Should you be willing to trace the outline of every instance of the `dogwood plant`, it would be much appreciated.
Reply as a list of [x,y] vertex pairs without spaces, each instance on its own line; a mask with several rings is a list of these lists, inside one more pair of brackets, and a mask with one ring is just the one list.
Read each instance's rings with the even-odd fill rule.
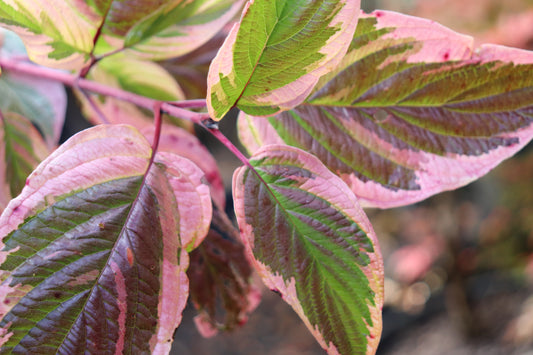
[[[0,3],[2,30],[0,97],[0,231],[0,335],[1,353],[121,354],[168,353],[188,297],[198,310],[197,326],[205,336],[243,323],[260,298],[252,277],[252,269],[292,307],[328,354],[374,354],[380,341],[383,298],[383,262],[377,238],[362,207],[388,208],[414,203],[442,191],[457,188],[475,180],[524,147],[533,137],[533,52],[491,45],[474,48],[472,39],[428,20],[385,11],[362,14],[359,0],[201,0],[181,1],[121,0],[5,0]],[[234,172],[232,188],[238,231],[224,213],[225,191],[215,159],[192,133],[191,122],[210,132],[244,163]],[[56,148],[64,122],[66,101],[64,85],[74,88],[83,111],[95,126],[75,135]],[[218,128],[218,123],[233,108],[239,109],[238,132],[249,159]]]

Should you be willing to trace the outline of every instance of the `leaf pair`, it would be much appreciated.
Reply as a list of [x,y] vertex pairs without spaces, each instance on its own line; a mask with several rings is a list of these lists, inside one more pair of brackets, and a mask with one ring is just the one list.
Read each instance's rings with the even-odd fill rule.
[[[260,149],[250,160],[251,167],[237,170],[234,176],[233,189],[237,219],[249,259],[268,287],[277,292],[292,306],[324,349],[331,353],[371,353],[375,351],[381,332],[381,309],[383,302],[383,266],[375,235],[354,195],[342,180],[333,174],[315,157],[295,148],[272,145]],[[211,117],[218,121],[234,106],[252,114],[272,115],[301,104],[322,77],[340,64],[356,28],[359,9],[359,1],[255,1],[247,3],[239,23],[234,26],[209,70],[207,101]]]

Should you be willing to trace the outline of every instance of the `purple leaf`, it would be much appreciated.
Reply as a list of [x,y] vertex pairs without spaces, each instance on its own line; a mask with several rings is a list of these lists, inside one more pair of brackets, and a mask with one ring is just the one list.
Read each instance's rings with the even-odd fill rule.
[[223,211],[215,208],[213,214],[210,231],[201,245],[191,253],[191,265],[188,271],[190,282],[190,292],[191,300],[199,312],[196,321],[197,326],[203,336],[214,335],[219,329],[230,330],[245,323],[250,312],[254,310],[260,299],[260,293],[252,282],[252,269],[245,256],[244,247],[240,242],[238,232]]

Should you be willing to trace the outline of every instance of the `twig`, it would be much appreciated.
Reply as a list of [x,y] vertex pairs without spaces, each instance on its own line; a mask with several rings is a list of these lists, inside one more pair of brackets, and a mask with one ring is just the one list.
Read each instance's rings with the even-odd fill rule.
[[[152,110],[158,101],[136,94],[79,77],[69,73],[35,65],[29,63],[16,61],[9,58],[0,58],[0,66],[4,70],[15,72],[58,82],[71,87],[78,87],[83,90],[111,97],[137,105],[137,106]],[[170,103],[163,102],[161,105],[161,110],[170,115],[179,118],[185,119],[199,124],[206,118],[206,114],[194,112],[178,107],[178,102]],[[199,105],[200,101],[195,101],[194,105]]]
[[85,98],[93,110],[103,123],[107,124],[111,123],[110,122],[105,115],[94,101],[93,97],[89,96],[91,95],[84,90],[80,89],[79,90],[79,91]]
[[206,103],[205,99],[197,99],[193,100],[188,100],[172,102],[166,102],[169,104],[176,107],[193,109],[198,108],[204,108],[206,107]]
[[217,127],[213,127],[209,125],[202,121],[201,126],[209,132],[216,138],[232,153],[246,166],[251,169],[255,172],[255,168],[251,165],[248,158],[228,139]]

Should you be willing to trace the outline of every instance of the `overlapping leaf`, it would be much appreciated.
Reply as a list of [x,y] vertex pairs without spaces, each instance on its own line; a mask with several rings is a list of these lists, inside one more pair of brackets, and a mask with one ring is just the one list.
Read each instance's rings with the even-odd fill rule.
[[0,232],[3,248],[1,255],[0,317],[2,351],[20,353],[121,353],[125,351],[133,353],[164,353],[169,351],[173,333],[179,323],[188,292],[188,282],[185,272],[188,265],[187,251],[196,247],[207,233],[211,215],[211,204],[208,186],[204,184],[202,171],[189,161],[170,153],[159,153],[152,159],[150,145],[138,131],[128,126],[98,126],[74,136],[43,162],[29,178],[21,194],[10,203],[0,218]]
[[[244,0],[195,0],[193,1],[182,1],[162,2],[164,5],[135,24],[128,32],[122,45],[129,52],[145,59],[164,59],[183,55],[197,48],[206,42],[218,32],[237,14],[242,7]],[[113,23],[120,24],[123,22],[117,19]],[[109,39],[109,43],[115,44],[113,39]],[[154,1],[143,1],[148,4]]]
[[[188,159],[194,163],[203,171],[210,186],[211,194],[213,201],[219,208],[224,209],[226,204],[226,195],[221,174],[214,158],[196,136],[179,127],[163,124],[159,141],[158,151],[168,152],[173,153]],[[151,143],[154,135],[154,128],[153,125],[142,130],[141,131]]]
[[533,53],[486,44],[474,53],[471,38],[457,34],[433,22],[390,12],[379,11],[361,18],[347,55],[337,69],[323,77],[306,103],[289,112],[267,119],[242,115],[239,122],[241,139],[251,152],[263,144],[282,143],[297,146],[317,156],[334,172],[343,178],[365,205],[385,208],[413,203],[444,190],[454,189],[482,176],[504,159],[510,157],[528,143],[533,136]]
[[159,59],[171,57],[186,53],[201,45],[222,28],[239,11],[242,1],[223,0],[165,1],[139,0],[109,0],[84,2],[73,0],[45,0],[41,1],[25,0],[14,1],[10,0],[0,2],[0,22],[20,35],[26,44],[30,58],[40,64],[52,67],[76,70],[81,68],[88,63],[92,54],[102,54],[119,49],[126,49],[133,54],[149,59]]
[[[106,58],[96,64],[88,74],[88,78],[103,84],[158,100],[166,101],[183,100],[184,96],[182,91],[175,79],[161,66],[152,62],[130,58],[120,54]],[[134,105],[111,97],[92,95],[92,102],[88,101],[86,96],[76,91],[77,95],[80,100],[83,113],[93,124],[111,123],[116,124],[129,124],[139,129],[153,126],[152,117],[146,114]]]
[[207,92],[207,75],[209,67],[217,52],[222,45],[229,31],[226,27],[207,42],[200,47],[191,52],[177,58],[167,60],[160,63],[166,70],[174,76],[179,83],[187,99],[205,99]]
[[234,26],[210,67],[208,78],[208,91],[207,98],[209,113],[213,119],[220,120],[232,107],[236,106],[248,113],[259,115],[271,115],[298,105],[307,97],[320,76],[335,68],[345,53],[355,29],[359,12],[360,0],[254,0],[247,3],[239,23]]
[[233,185],[236,215],[241,233],[249,258],[268,287],[281,293],[284,300],[292,306],[322,346],[331,354],[370,354],[375,352],[381,331],[381,310],[383,299],[383,265],[376,238],[370,223],[346,184],[331,172],[315,157],[294,147],[271,145],[260,150],[249,160],[257,173],[244,166],[235,172]]
[[33,170],[41,161],[45,159],[49,152],[41,135],[28,120],[21,116],[13,113],[5,113],[0,112],[0,214],[11,199],[20,193],[25,184],[26,179]]

